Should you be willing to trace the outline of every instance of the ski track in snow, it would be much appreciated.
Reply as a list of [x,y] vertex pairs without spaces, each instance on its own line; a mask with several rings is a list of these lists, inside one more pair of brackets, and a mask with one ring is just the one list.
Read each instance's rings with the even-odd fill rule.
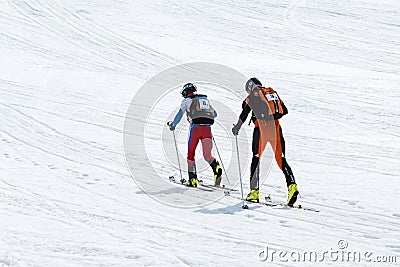
[[[395,204],[398,194],[400,164],[398,86],[400,82],[400,8],[398,1],[276,1],[143,1],[80,2],[73,0],[10,0],[0,3],[0,43],[2,60],[0,81],[0,265],[9,266],[107,266],[158,265],[201,266],[224,265],[237,266],[266,264],[258,260],[258,252],[267,246],[271,249],[289,251],[322,251],[337,247],[338,240],[347,240],[351,250],[372,251],[376,255],[397,256],[400,263],[400,211]],[[265,207],[249,204],[250,210],[241,210],[241,202],[227,196],[208,206],[192,209],[179,209],[163,205],[146,195],[132,180],[125,164],[122,139],[125,112],[133,95],[147,79],[167,68],[184,62],[208,60],[231,66],[249,75],[256,75],[276,87],[289,109],[289,115],[282,120],[288,160],[296,175],[301,193],[300,204],[321,210],[316,213],[282,207]],[[286,190],[280,171],[274,165],[260,193],[285,202]],[[176,171],[161,157],[152,161],[165,177]],[[220,144],[230,143],[222,130],[214,135]],[[150,126],[165,125],[162,119],[149,122]],[[244,188],[248,189],[248,168],[245,169]],[[279,266],[291,266],[296,264],[274,262]],[[229,124],[231,118],[217,118]],[[148,137],[157,143],[157,135]]]

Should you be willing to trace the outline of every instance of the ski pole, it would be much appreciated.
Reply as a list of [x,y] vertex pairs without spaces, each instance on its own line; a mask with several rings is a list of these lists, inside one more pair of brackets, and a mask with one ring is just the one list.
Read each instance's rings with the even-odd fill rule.
[[238,143],[237,135],[235,135],[236,145],[237,155],[238,161],[238,165],[240,181],[241,190],[242,202],[242,208],[244,209],[248,209],[248,206],[244,204],[243,186],[242,182],[242,178],[240,164],[239,152]]
[[222,159],[217,146],[214,136],[212,136],[213,141],[215,145],[217,152],[218,155],[221,162],[221,165],[225,174],[227,180],[230,185],[229,177],[228,179],[227,173],[224,166]]
[[[179,155],[177,145],[175,134],[175,130],[173,130],[172,133],[173,133],[173,137],[175,146],[176,152],[178,163],[180,175],[181,180],[179,181],[183,184],[184,182],[184,178],[183,180],[182,173],[180,163]],[[166,125],[170,126],[172,122],[170,121],[166,123],[168,124]]]

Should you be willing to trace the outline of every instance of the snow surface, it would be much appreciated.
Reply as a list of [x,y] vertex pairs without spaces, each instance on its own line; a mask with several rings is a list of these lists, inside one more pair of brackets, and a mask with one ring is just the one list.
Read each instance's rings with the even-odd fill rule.
[[[0,3],[0,266],[135,266],[149,265],[168,266],[262,266],[268,263],[259,260],[259,252],[266,247],[279,251],[322,251],[336,248],[339,240],[346,240],[351,251],[372,251],[374,255],[397,256],[400,263],[400,210],[397,204],[400,186],[400,106],[400,2],[396,0],[315,1],[239,0],[147,1],[7,0]],[[122,137],[125,113],[134,94],[152,76],[174,65],[198,61],[218,63],[239,70],[247,76],[255,76],[277,89],[289,109],[289,114],[281,120],[286,141],[288,161],[294,171],[302,197],[298,203],[319,209],[321,213],[250,205],[250,210],[242,210],[240,200],[227,197],[204,207],[181,209],[164,205],[145,194],[133,180],[125,163]],[[261,190],[262,197],[270,194],[276,201],[285,201],[287,192],[283,176],[274,164]],[[217,130],[223,159],[228,155],[224,144],[232,137]],[[184,133],[178,137],[183,154],[186,138]],[[275,265],[294,266],[295,262],[276,261]],[[248,190],[248,167],[244,176],[245,194]],[[158,167],[171,169],[167,162],[160,161]],[[233,123],[232,118],[218,117],[222,121]],[[323,265],[336,265],[340,263],[326,260]],[[160,118],[158,122],[163,128],[166,120]],[[239,101],[234,109],[238,115],[240,107]],[[218,101],[225,100],[216,94]]]

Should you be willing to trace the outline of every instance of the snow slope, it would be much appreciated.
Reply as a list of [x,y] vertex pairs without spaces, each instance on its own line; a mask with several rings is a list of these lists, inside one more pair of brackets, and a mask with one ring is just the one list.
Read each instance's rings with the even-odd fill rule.
[[[400,210],[397,204],[400,166],[400,107],[400,3],[394,0],[318,1],[221,1],[200,0],[192,1],[145,1],[7,0],[0,3],[0,266],[125,266],[158,265],[162,266],[265,265],[259,258],[259,252],[266,247],[278,251],[323,251],[337,248],[338,240],[346,240],[349,251],[370,251],[375,256],[397,256],[397,265],[400,260]],[[196,61],[219,63],[238,70],[248,76],[255,76],[278,90],[289,109],[289,115],[282,119],[288,159],[297,179],[302,197],[298,203],[320,209],[320,213],[250,205],[250,210],[242,210],[240,201],[227,196],[210,205],[189,209],[174,208],[156,201],[143,192],[133,180],[126,166],[122,138],[125,113],[137,90],[150,78],[169,67]],[[278,201],[285,201],[286,189],[282,175],[274,164],[260,192],[264,196],[268,194]],[[165,168],[162,177],[179,174],[166,162],[158,161],[159,168]],[[218,130],[215,137],[222,144],[228,143],[231,137]],[[274,260],[275,265],[294,266],[295,262]],[[178,139],[183,154],[186,141],[184,132]],[[230,125],[236,119],[222,116],[218,119]],[[229,158],[229,153],[221,145],[222,158]],[[337,265],[338,261],[326,260],[323,265]],[[164,128],[165,117],[154,122]],[[247,167],[243,186],[248,190]],[[176,89],[176,106],[181,100]],[[233,109],[238,115],[240,101]],[[224,101],[223,97],[216,95],[217,100]]]

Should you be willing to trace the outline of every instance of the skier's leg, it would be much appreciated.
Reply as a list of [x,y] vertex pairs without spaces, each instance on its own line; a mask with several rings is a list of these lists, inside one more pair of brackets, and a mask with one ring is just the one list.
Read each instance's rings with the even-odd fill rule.
[[200,136],[198,126],[197,128],[196,126],[191,128],[189,135],[188,146],[187,160],[188,168],[188,172],[189,178],[188,185],[192,185],[192,183],[194,187],[195,181],[193,180],[197,180],[196,166],[195,163],[195,152]]
[[253,190],[257,190],[259,187],[259,161],[260,157],[259,156],[260,136],[260,131],[259,127],[255,127],[253,131],[252,146],[252,160],[250,168],[250,189]]
[[250,169],[250,193],[247,195],[246,200],[249,201],[259,201],[259,170],[260,156],[259,154],[261,145],[261,135],[259,127],[255,127],[253,131],[252,148],[252,155],[253,153]]
[[270,127],[270,122],[262,120],[258,120],[253,132],[253,136],[252,149],[253,155],[251,167],[251,189],[259,188],[259,173],[261,157],[264,150],[266,146],[270,139],[269,137],[271,132]]
[[201,133],[200,140],[201,138],[203,156],[206,161],[210,164],[215,160],[215,157],[212,156],[212,137],[211,130],[210,126],[198,126],[202,128],[201,131]]
[[282,171],[284,173],[287,185],[288,186],[291,184],[296,184],[295,179],[292,171],[285,157],[285,141],[282,133],[282,129],[279,124],[280,123],[277,123],[276,128],[276,140],[275,144],[271,144],[274,150],[276,162]]
[[279,166],[283,172],[285,176],[287,185],[288,187],[288,205],[291,206],[295,203],[297,199],[297,195],[299,194],[298,190],[297,185],[295,182],[295,179],[291,169],[286,160],[285,155],[285,143],[281,128],[278,122],[276,125],[276,144],[273,146],[275,154],[275,158]]
[[209,126],[202,126],[203,129],[201,138],[203,155],[204,159],[209,163],[213,171],[214,177],[214,184],[216,185],[220,185],[221,181],[222,171],[222,169],[219,163],[216,159],[216,158],[212,156],[212,138],[211,127]]

